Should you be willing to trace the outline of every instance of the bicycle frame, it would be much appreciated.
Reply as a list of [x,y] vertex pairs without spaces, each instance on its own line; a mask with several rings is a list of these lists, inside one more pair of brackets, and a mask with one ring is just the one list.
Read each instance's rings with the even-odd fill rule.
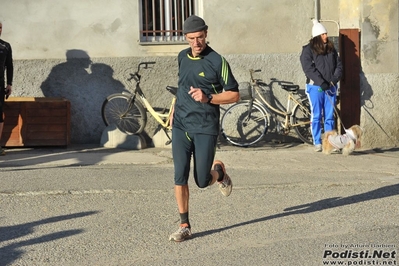
[[155,110],[146,98],[140,86],[140,78],[139,76],[137,80],[135,77],[131,77],[136,80],[136,86],[134,94],[131,96],[133,97],[132,101],[133,103],[136,96],[136,94],[138,94],[147,111],[149,112],[162,127],[168,130],[171,130],[170,120],[170,116],[172,111],[172,107],[174,106],[176,99],[176,97],[173,97],[172,100],[168,113],[162,113],[155,111]]
[[139,72],[141,68],[148,68],[148,65],[155,64],[155,62],[143,62],[139,64],[136,72],[130,73],[130,77],[126,80],[129,82],[136,81],[136,86],[131,85],[130,88],[134,88],[134,92],[126,91],[109,95],[104,101],[101,108],[102,119],[107,126],[113,124],[122,132],[129,134],[139,134],[144,131],[147,124],[148,111],[151,115],[161,127],[169,140],[164,144],[167,145],[171,143],[171,137],[169,133],[171,129],[171,117],[176,99],[177,87],[170,86],[166,86],[166,89],[174,96],[171,101],[169,110],[166,108],[160,109],[152,107],[152,106],[145,96],[140,86],[141,76]]
[[[246,97],[242,101],[228,107],[221,119],[221,132],[228,142],[234,145],[246,147],[258,143],[266,134],[270,124],[270,116],[274,116],[276,132],[286,135],[290,133],[291,129],[295,129],[296,135],[304,142],[308,144],[312,144],[313,140],[310,130],[310,123],[311,114],[309,100],[298,94],[299,86],[287,81],[280,81],[272,78],[269,84],[265,83],[260,79],[253,79],[253,72],[259,72],[262,70],[250,70],[250,71],[251,78],[250,83],[251,88],[249,91],[245,83],[241,89],[244,92]],[[288,93],[286,106],[278,102],[274,105],[271,101],[268,101],[264,93],[266,87],[272,89],[273,82],[277,82],[280,87]],[[250,95],[249,100],[246,96]]]
[[[287,97],[287,103],[286,110],[284,111],[280,109],[273,107],[263,96],[261,92],[260,94],[259,87],[258,83],[255,87],[256,94],[258,95],[261,100],[262,101],[255,99],[257,103],[262,104],[266,106],[267,110],[271,110],[275,113],[280,114],[278,115],[284,116],[284,120],[283,127],[287,129],[290,127],[295,127],[303,125],[310,124],[310,120],[309,122],[304,122],[295,124],[293,123],[291,115],[293,111],[297,105],[302,106],[302,104],[294,97],[292,93],[289,93]],[[302,109],[306,110],[306,107]]]
[[[253,78],[253,73],[260,72],[260,70],[256,70],[250,69],[251,84],[254,89],[255,93],[261,100],[256,99],[254,94],[253,99],[260,105],[265,107],[266,111],[270,110],[276,114],[280,115],[284,117],[284,122],[282,125],[284,129],[289,130],[293,127],[296,127],[308,124],[310,124],[311,121],[298,123],[294,124],[292,114],[296,107],[299,106],[310,116],[310,114],[305,107],[303,107],[302,103],[298,101],[297,97],[294,97],[292,92],[288,92],[286,109],[285,111],[279,108],[273,107],[263,96],[260,90],[261,90],[263,82],[260,81]],[[264,87],[265,86],[271,87],[272,82],[277,81],[274,79],[271,80],[273,81],[269,84],[264,83]]]
[[147,110],[156,120],[163,128],[165,128],[169,130],[171,129],[170,120],[170,116],[172,111],[172,107],[174,106],[176,99],[177,98],[173,97],[172,100],[168,113],[161,113],[154,110],[154,108],[153,108],[145,97],[144,95],[139,95],[142,102]]

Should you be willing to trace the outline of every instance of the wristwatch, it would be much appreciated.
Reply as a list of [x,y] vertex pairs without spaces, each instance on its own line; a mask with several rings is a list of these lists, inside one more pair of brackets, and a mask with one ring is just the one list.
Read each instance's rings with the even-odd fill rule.
[[208,101],[206,102],[209,103],[210,103],[213,98],[212,94],[207,94]]

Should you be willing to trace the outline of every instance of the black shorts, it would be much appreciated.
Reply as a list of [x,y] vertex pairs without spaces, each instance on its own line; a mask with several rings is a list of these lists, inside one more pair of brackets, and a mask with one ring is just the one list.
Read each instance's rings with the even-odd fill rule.
[[193,172],[195,181],[198,187],[203,188],[207,187],[212,180],[212,176],[210,173],[215,156],[217,141],[217,136],[204,134],[189,134],[180,129],[172,127],[172,149],[175,173],[174,180],[175,185],[187,185],[189,177],[191,156],[193,156],[194,162],[194,167]]

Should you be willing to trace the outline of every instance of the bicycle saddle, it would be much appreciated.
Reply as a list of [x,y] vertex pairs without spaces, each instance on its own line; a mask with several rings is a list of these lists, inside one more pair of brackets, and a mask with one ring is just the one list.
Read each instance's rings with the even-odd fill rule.
[[296,92],[299,88],[299,85],[281,85],[281,86],[284,90],[292,92]]
[[177,91],[178,88],[176,87],[170,86],[166,86],[166,89],[171,93],[174,95],[176,95]]

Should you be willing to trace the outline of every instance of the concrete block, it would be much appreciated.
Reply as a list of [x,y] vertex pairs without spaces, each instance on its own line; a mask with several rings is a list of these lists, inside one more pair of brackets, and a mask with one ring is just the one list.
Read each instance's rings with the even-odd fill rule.
[[[172,146],[172,144],[165,145],[169,140],[163,129],[157,131],[152,138],[152,143],[154,147],[163,148],[171,148]],[[172,132],[170,131],[168,131],[169,136],[172,138]]]
[[100,144],[101,146],[109,148],[120,148],[124,149],[137,150],[144,149],[147,147],[146,142],[143,136],[139,135],[130,135],[120,131],[115,125],[111,125],[106,127],[103,132],[101,137]]

